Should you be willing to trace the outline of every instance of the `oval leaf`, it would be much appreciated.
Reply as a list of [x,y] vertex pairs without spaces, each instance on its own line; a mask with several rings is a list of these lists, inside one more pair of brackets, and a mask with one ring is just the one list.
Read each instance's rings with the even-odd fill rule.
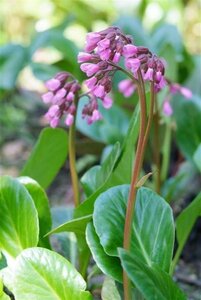
[[[174,239],[174,225],[172,211],[170,207],[165,200],[149,189],[145,188],[140,188],[137,193],[136,203],[134,211],[134,216],[132,230],[132,236],[131,251],[137,253],[139,258],[144,262],[150,266],[154,263],[158,264],[164,271],[169,271],[172,256]],[[124,185],[111,188],[99,196],[95,203],[93,219],[95,229],[100,239],[101,244],[108,255],[118,256],[117,248],[123,246],[123,234],[124,230],[126,209],[129,190],[129,185]]]
[[101,246],[99,238],[95,231],[94,227],[92,222],[87,225],[86,236],[87,243],[91,251],[93,257],[97,265],[103,273],[108,275],[109,276],[110,276],[116,280],[122,282],[122,267],[121,267],[119,258],[115,257],[108,256],[105,252],[102,246]]
[[51,226],[52,224],[50,211],[49,204],[47,196],[45,192],[36,181],[28,177],[19,177],[18,180],[25,186],[32,198],[35,204],[35,206],[38,212],[39,223],[40,231],[39,238],[40,238],[39,242],[39,246],[47,247],[50,248],[50,246],[49,241],[47,237],[46,238],[44,237],[47,232],[51,230]]
[[77,300],[90,300],[92,299],[89,292],[84,291],[86,287],[86,284],[82,277],[70,263],[64,258],[58,254],[49,250],[41,248],[32,248],[24,251],[18,256],[13,270],[14,274],[13,285],[14,287],[13,292],[16,300],[28,300],[32,299],[37,300],[45,300],[49,299],[54,300],[62,300],[66,299]]
[[5,176],[0,179],[0,248],[5,255],[7,259],[10,257],[15,257],[24,249],[30,247],[36,246],[38,242],[39,228],[37,211],[34,205],[33,200],[30,195],[26,189],[19,181],[8,176]]
[[47,188],[53,180],[64,163],[67,155],[68,147],[68,140],[67,142],[68,135],[63,129],[59,128],[54,129],[50,128],[46,128],[42,130],[42,131],[29,159],[25,165],[22,171],[21,176],[28,176],[36,180],[43,188]]

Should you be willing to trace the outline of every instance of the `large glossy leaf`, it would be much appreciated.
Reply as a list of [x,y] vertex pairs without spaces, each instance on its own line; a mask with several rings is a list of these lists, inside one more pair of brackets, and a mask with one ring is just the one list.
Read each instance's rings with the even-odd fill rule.
[[129,124],[129,119],[124,111],[114,104],[111,109],[108,110],[103,108],[101,103],[99,103],[99,107],[100,111],[103,116],[103,120],[94,123],[89,126],[86,121],[86,120],[82,118],[82,110],[84,106],[88,102],[88,98],[82,98],[79,103],[77,115],[78,115],[76,125],[78,130],[87,136],[97,141],[111,144],[115,143],[117,141],[121,142],[126,134]]
[[198,217],[201,216],[201,191],[197,196],[191,203],[190,205],[183,210],[177,218],[176,221],[176,233],[178,244],[179,254],[180,254],[183,248]]
[[47,188],[51,183],[64,163],[68,152],[68,148],[67,133],[62,129],[58,129],[47,128],[42,131],[36,144],[32,152],[30,157],[24,167],[21,174],[23,176],[28,176],[36,180],[43,188]]
[[30,247],[36,246],[38,242],[39,228],[37,211],[34,204],[33,200],[30,195],[26,189],[19,181],[8,176],[5,176],[0,179],[0,248],[7,259],[11,257],[15,257],[24,249]]
[[[172,211],[170,207],[165,200],[149,189],[145,188],[140,188],[137,193],[136,202],[134,213],[132,229],[131,251],[135,253],[143,262],[150,266],[154,263],[160,266],[164,270],[168,272],[169,270],[172,257],[174,240],[174,225]],[[118,247],[122,247],[123,243],[123,235],[125,222],[125,218],[129,189],[128,185],[114,187],[101,194],[95,202],[93,218],[93,222],[101,244],[108,255],[118,256]]]
[[122,269],[119,258],[110,256],[107,255],[104,250],[100,243],[99,237],[96,233],[95,229],[92,222],[87,225],[86,236],[87,243],[91,251],[93,257],[97,265],[103,273],[108,275],[109,276],[110,276],[116,280],[122,282]]
[[174,116],[176,120],[177,127],[176,136],[177,142],[182,152],[186,158],[192,161],[194,154],[201,142],[201,105],[200,98],[194,96],[189,102],[182,97],[176,96],[173,103],[174,111]]
[[[109,188],[117,185],[126,183],[130,183],[132,166],[134,153],[135,144],[137,140],[138,135],[139,119],[139,108],[137,107],[135,111],[131,120],[128,132],[123,144],[120,155],[119,154],[118,159],[116,156],[112,157],[113,155],[112,151],[107,159],[112,162],[110,168],[107,165],[108,172],[105,178],[103,186],[97,190],[78,207],[75,211],[75,216],[78,217],[85,215],[91,214],[93,211],[94,203],[98,196],[103,192]],[[114,157],[116,160],[115,162]]]
[[139,290],[145,298],[147,300],[185,300],[186,298],[182,291],[178,288],[176,284],[172,279],[169,274],[168,274],[155,265],[151,267],[141,261],[135,253],[130,254],[123,249],[119,249],[119,253],[123,267],[133,283]]
[[106,277],[103,283],[101,294],[102,300],[121,300],[121,298],[115,284],[115,281],[109,277]]
[[24,251],[17,257],[15,265],[13,269],[14,276],[13,283],[13,292],[16,300],[44,300],[48,299],[55,300],[62,300],[66,299],[77,300],[87,300],[92,299],[89,292],[85,292],[86,284],[82,277],[68,261],[58,254],[49,250],[41,248],[32,248]]
[[47,247],[49,248],[50,246],[49,241],[47,237],[46,238],[44,237],[47,232],[50,231],[52,223],[51,218],[49,205],[47,196],[45,192],[36,181],[28,177],[19,177],[18,179],[20,183],[21,183],[25,186],[32,198],[34,202],[36,208],[38,212],[39,223],[40,231],[39,238],[40,238],[39,242],[39,246]]

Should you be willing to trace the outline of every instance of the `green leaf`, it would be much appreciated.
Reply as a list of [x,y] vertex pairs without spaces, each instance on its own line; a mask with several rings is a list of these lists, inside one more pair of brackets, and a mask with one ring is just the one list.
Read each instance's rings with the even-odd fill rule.
[[99,109],[104,119],[94,123],[89,126],[86,121],[86,120],[82,118],[82,110],[84,106],[88,103],[88,99],[86,97],[81,99],[78,106],[77,118],[76,125],[77,128],[80,132],[94,140],[99,142],[103,142],[107,144],[113,144],[117,141],[121,142],[126,134],[129,124],[129,119],[126,113],[116,105],[114,104],[111,109],[108,110],[103,108],[100,102]]
[[78,218],[68,221],[53,229],[49,232],[46,234],[48,235],[63,232],[73,232],[77,234],[84,234],[85,232],[86,227],[90,220],[91,220],[92,216],[93,215],[90,215],[86,216]]
[[176,234],[178,243],[179,251],[180,253],[183,248],[196,221],[199,216],[201,216],[201,191],[197,196],[191,203],[190,205],[183,210],[177,218],[176,221]]
[[121,298],[115,284],[115,281],[109,277],[106,277],[103,283],[103,285],[101,293],[102,300],[121,300]]
[[0,88],[8,90],[13,89],[15,86],[16,81],[19,74],[19,73],[28,61],[27,49],[23,47],[20,45],[13,44],[10,44],[0,47]]
[[[139,119],[139,107],[137,107],[134,112],[133,116],[131,120],[129,128],[128,133],[124,141],[120,155],[117,158],[115,154],[114,156],[113,150],[107,158],[108,162],[108,173],[104,177],[104,182],[102,186],[97,190],[78,207],[75,211],[75,217],[79,217],[93,213],[94,203],[99,195],[110,187],[126,183],[130,183],[131,178],[131,174],[133,162],[134,150],[135,144],[137,140],[138,135]],[[109,161],[111,161],[111,165],[109,167]],[[106,165],[106,160],[104,162]]]
[[87,243],[91,251],[93,257],[97,265],[104,274],[106,274],[111,277],[120,282],[122,282],[122,269],[119,258],[110,256],[107,255],[104,250],[100,243],[99,237],[96,233],[95,229],[92,222],[87,225],[86,236]]
[[113,148],[108,156],[105,160],[102,166],[96,166],[87,171],[81,179],[81,182],[83,186],[84,190],[87,194],[88,196],[97,190],[103,185],[110,174],[120,154],[120,144],[117,142],[113,147]]
[[39,228],[37,211],[34,205],[33,200],[28,192],[25,187],[16,180],[8,176],[5,176],[0,178],[0,249],[6,257],[8,261],[10,257],[15,257],[24,249],[30,247],[36,246],[38,242]]
[[160,269],[156,265],[150,266],[141,261],[135,253],[129,253],[123,249],[119,249],[119,253],[122,264],[124,269],[133,283],[142,294],[146,300],[184,300],[187,298],[172,279],[169,274]]
[[22,183],[25,187],[31,196],[34,201],[34,203],[38,213],[39,223],[40,232],[39,237],[40,238],[39,242],[39,246],[50,248],[50,246],[49,241],[47,237],[46,238],[44,237],[47,232],[51,230],[51,226],[52,224],[50,211],[49,204],[47,196],[45,192],[36,181],[28,177],[19,177],[18,179],[20,183]]
[[66,299],[77,300],[88,300],[92,299],[89,292],[85,292],[86,284],[82,277],[70,263],[64,258],[58,254],[49,250],[41,248],[32,248],[24,251],[17,257],[15,265],[13,269],[14,276],[13,285],[13,292],[16,300],[28,300],[32,299],[37,300],[44,300],[49,299],[54,300],[62,300]]
[[28,176],[36,180],[43,188],[47,188],[51,183],[64,163],[68,152],[68,143],[67,138],[68,136],[65,130],[59,128],[55,129],[49,128],[45,128],[41,133],[37,142],[32,152],[30,157],[24,167],[21,173],[22,176]]
[[199,171],[201,172],[201,142],[200,144],[196,150],[193,156],[193,159]]
[[[165,200],[149,189],[145,188],[140,188],[137,193],[132,230],[131,251],[135,253],[145,263],[150,266],[154,263],[160,266],[164,270],[168,272],[169,270],[172,257],[174,241],[174,225],[172,211],[170,207]],[[114,187],[101,194],[95,202],[93,220],[96,232],[100,239],[100,242],[107,254],[113,256],[118,256],[118,247],[122,247],[123,243],[123,237],[126,211],[129,189],[128,185]]]
[[193,156],[196,150],[199,146],[201,142],[201,105],[200,98],[195,96],[189,101],[185,100],[182,96],[176,96],[173,102],[174,115],[176,122],[177,128],[176,135],[176,139],[180,149],[186,158],[193,161]]
[[32,62],[30,66],[31,66],[33,74],[39,79],[43,81],[45,81],[49,79],[50,78],[54,77],[56,73],[60,71],[60,69],[55,66],[47,64],[38,63]]

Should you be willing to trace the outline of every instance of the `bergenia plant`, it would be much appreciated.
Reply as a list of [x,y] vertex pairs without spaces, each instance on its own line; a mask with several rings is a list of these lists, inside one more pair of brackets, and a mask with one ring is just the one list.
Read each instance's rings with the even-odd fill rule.
[[[99,32],[87,33],[85,51],[78,54],[78,62],[82,71],[86,74],[87,78],[84,82],[79,82],[69,71],[62,71],[46,82],[47,91],[42,97],[44,103],[50,106],[45,117],[53,129],[48,129],[32,156],[22,172],[23,177],[16,179],[5,177],[1,178],[0,211],[0,249],[4,258],[4,267],[1,271],[2,277],[0,284],[0,299],[15,299],[19,300],[34,299],[38,300],[49,299],[73,300],[92,299],[96,291],[92,283],[96,274],[104,274],[104,283],[101,276],[101,299],[123,300],[142,299],[168,300],[187,299],[172,277],[177,263],[193,224],[183,233],[182,226],[186,225],[186,211],[177,218],[177,239],[178,245],[173,255],[175,239],[175,227],[172,210],[166,199],[161,197],[161,187],[167,177],[167,155],[162,169],[160,153],[161,146],[157,137],[161,112],[167,116],[171,115],[173,110],[170,103],[172,93],[181,93],[188,99],[192,97],[191,91],[165,77],[165,61],[145,47],[136,45],[131,36],[126,35],[117,27],[110,27]],[[115,99],[112,94],[114,76],[119,71],[126,77],[118,83],[119,92],[126,98],[134,93],[138,95],[139,102],[136,106],[123,144],[116,143],[101,165],[89,169],[80,180],[76,170],[76,122],[78,107],[82,107],[82,117],[90,127],[96,122],[104,122],[104,110],[111,110]],[[74,207],[73,217],[58,227],[51,229],[51,220],[47,197],[44,190],[52,179],[51,174],[44,174],[39,185],[34,179],[39,175],[29,177],[34,166],[41,163],[36,151],[42,148],[49,133],[53,143],[59,144],[60,139],[54,140],[54,134],[58,133],[62,139],[66,137],[66,132],[55,127],[63,126],[63,122],[68,128],[68,139],[69,161],[73,191]],[[49,241],[49,236],[61,232],[73,232],[76,236],[76,250],[73,256],[67,257],[70,261],[55,252]],[[149,137],[154,139],[154,158],[150,166],[155,165],[157,169],[144,172],[143,165]],[[158,103],[157,95],[162,89],[166,89],[166,96],[162,105]],[[54,165],[55,161],[48,161],[48,152],[44,155],[48,165]],[[61,151],[56,153],[54,158],[56,162],[61,155]],[[200,204],[201,194],[194,201]],[[154,122],[154,136],[150,134]],[[86,280],[89,291],[85,291],[86,287]],[[81,103],[87,99],[83,107]]]

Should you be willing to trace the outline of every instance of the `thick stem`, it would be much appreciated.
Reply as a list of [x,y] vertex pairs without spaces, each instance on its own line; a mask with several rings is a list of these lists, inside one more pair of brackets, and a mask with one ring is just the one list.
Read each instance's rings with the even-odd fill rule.
[[74,202],[74,206],[76,207],[79,205],[80,201],[79,188],[79,184],[78,177],[76,169],[76,160],[75,141],[75,128],[76,114],[75,116],[74,122],[71,126],[69,130],[69,160],[71,177],[73,190]]
[[[145,150],[150,130],[153,117],[154,105],[155,101],[154,82],[151,83],[151,96],[150,111],[147,126],[146,125],[146,100],[144,87],[144,83],[142,78],[141,71],[139,75],[139,81],[140,85],[138,86],[138,90],[140,101],[141,115],[140,113],[141,118],[140,125],[140,130],[136,153],[134,165],[130,191],[128,201],[124,231],[124,249],[130,251],[131,239],[131,234],[132,222],[136,197],[137,189],[136,185],[139,179],[140,172],[143,162]],[[125,271],[123,275],[124,291],[124,300],[131,300],[131,288],[129,279]]]

